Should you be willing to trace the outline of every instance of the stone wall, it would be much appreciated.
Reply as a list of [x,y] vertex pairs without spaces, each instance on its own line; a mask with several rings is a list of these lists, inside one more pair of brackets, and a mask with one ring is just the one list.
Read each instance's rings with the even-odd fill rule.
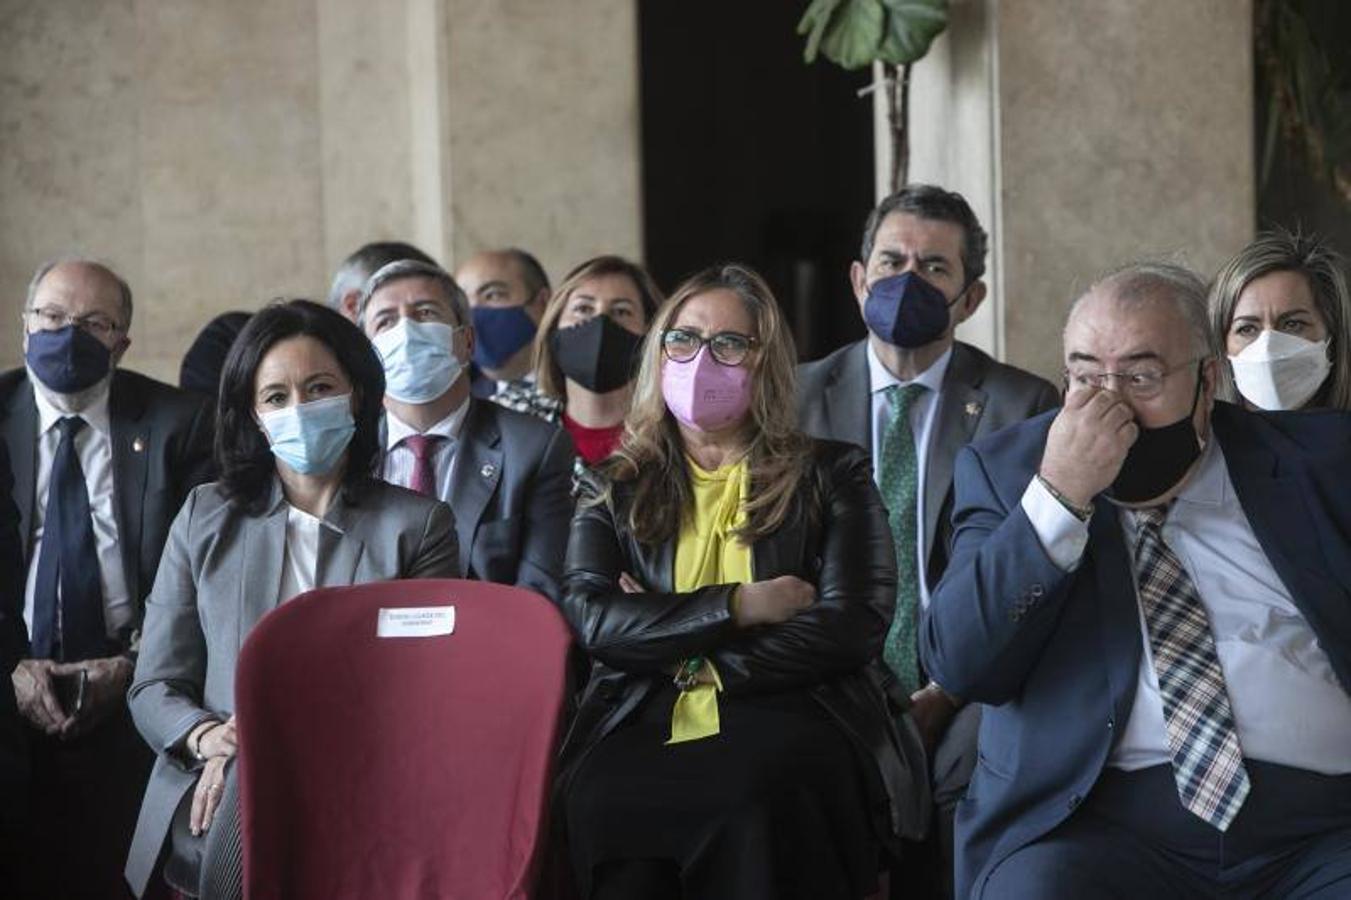
[[964,327],[964,336],[1014,363],[1058,381],[1060,328],[1069,302],[1105,269],[1137,258],[1160,256],[1189,264],[1207,277],[1251,237],[1255,225],[1251,0],[1134,0],[1130,3],[1084,3],[1077,0],[955,0],[950,29],[914,71],[912,180],[933,180],[966,193],[992,235],[992,296],[987,315]]
[[484,246],[515,242],[536,252],[553,274],[601,250],[640,255],[636,31],[633,5],[625,0],[393,0],[376,4],[344,0],[238,0],[228,3],[162,0],[2,0],[0,9],[0,283],[10,325],[0,330],[0,368],[21,363],[18,312],[30,274],[43,259],[73,253],[100,257],[130,280],[138,302],[127,366],[174,381],[182,354],[201,325],[219,311],[252,308],[278,294],[323,297],[336,262],[365,240],[404,237],[446,262]]

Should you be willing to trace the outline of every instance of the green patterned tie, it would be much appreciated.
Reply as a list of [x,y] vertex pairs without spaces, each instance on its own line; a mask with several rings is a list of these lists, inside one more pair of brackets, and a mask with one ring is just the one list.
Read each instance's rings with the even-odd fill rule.
[[908,695],[919,688],[918,649],[919,561],[917,557],[917,508],[919,484],[917,454],[910,421],[910,408],[926,388],[919,384],[892,385],[885,390],[891,409],[891,418],[882,439],[879,482],[881,493],[888,509],[898,566],[898,586],[894,617],[885,641],[883,659]]

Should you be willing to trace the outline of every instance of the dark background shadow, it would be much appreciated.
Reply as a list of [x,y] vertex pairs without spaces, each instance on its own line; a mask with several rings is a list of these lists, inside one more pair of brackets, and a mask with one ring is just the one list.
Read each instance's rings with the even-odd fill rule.
[[863,222],[874,201],[872,99],[856,95],[871,79],[869,71],[847,72],[821,59],[809,66],[802,61],[803,40],[794,32],[803,5],[779,2],[742,3],[723,0],[647,0],[639,5],[645,258],[662,288],[673,291],[681,279],[717,261],[745,261],[766,277],[792,325],[802,360],[813,359],[865,333],[848,282],[848,264],[857,257]]

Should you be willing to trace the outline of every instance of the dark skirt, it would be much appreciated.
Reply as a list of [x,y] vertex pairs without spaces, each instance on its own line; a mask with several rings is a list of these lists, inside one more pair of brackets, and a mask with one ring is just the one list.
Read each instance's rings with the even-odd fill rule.
[[798,898],[859,900],[876,890],[881,848],[871,828],[860,758],[847,737],[809,695],[801,691],[740,698],[719,697],[721,733],[710,738],[668,746],[670,718],[677,691],[669,685],[653,692],[637,713],[589,752],[570,781],[564,803],[571,860],[583,899],[603,892],[605,877],[621,861],[658,861],[679,875],[683,896],[691,898]]

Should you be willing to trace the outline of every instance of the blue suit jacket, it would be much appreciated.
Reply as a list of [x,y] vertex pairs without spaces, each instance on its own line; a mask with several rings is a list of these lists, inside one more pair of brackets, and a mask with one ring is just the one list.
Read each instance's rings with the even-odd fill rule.
[[[957,897],[979,897],[988,873],[1012,852],[1041,837],[1069,816],[1095,784],[1132,707],[1142,646],[1133,576],[1115,508],[1098,498],[1085,556],[1074,573],[1064,573],[1048,558],[1019,502],[1038,468],[1054,411],[968,446],[957,459],[953,558],[922,623],[921,652],[928,672],[952,694],[989,705],[982,723],[977,770],[957,813]],[[1212,417],[1213,434],[1221,446],[1237,496],[1264,551],[1323,646],[1344,689],[1351,686],[1351,480],[1345,475],[1351,456],[1351,415],[1336,413],[1255,414],[1218,402]]]

